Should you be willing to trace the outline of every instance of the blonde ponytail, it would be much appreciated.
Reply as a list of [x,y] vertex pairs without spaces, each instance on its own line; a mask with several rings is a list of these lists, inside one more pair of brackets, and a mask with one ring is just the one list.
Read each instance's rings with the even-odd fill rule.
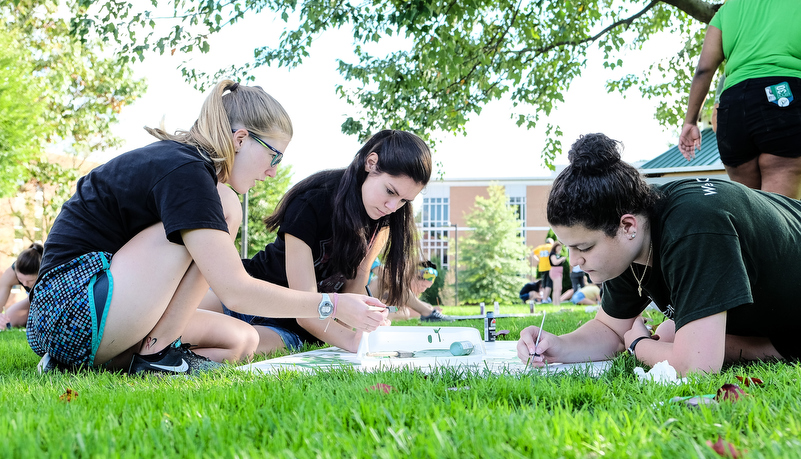
[[171,140],[195,146],[215,163],[219,181],[227,182],[233,165],[236,151],[232,135],[233,126],[246,129],[259,136],[268,137],[276,137],[291,140],[293,133],[291,120],[282,106],[259,86],[244,86],[231,80],[223,80],[216,85],[204,102],[199,116],[192,128],[188,131],[179,130],[174,134],[169,134],[160,129],[146,127],[147,132],[161,140]]

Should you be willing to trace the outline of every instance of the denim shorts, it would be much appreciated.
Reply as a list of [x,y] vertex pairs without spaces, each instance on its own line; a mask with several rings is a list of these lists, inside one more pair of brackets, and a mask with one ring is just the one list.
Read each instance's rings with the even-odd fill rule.
[[[718,111],[718,122],[717,139],[721,160],[726,166],[735,167],[750,161],[764,153],[782,157],[793,158],[801,156],[801,79],[790,77],[768,77],[748,79],[725,90],[721,95]],[[768,100],[765,88],[787,81],[795,99],[784,108]]]
[[262,326],[268,328],[278,334],[284,343],[287,349],[293,351],[298,351],[303,347],[304,342],[297,333],[282,326],[282,324],[274,319],[252,315],[243,314],[229,309],[222,303],[223,312],[227,315],[243,321],[253,326]]
[[110,272],[110,262],[112,255],[106,252],[93,252],[78,257],[47,272],[38,280],[33,290],[26,334],[30,346],[40,357],[49,352],[50,357],[65,365],[82,366],[92,366],[100,343],[113,290],[113,279]]
[[575,304],[577,304],[581,301],[586,298],[585,294],[579,291],[580,292],[577,292],[572,296],[570,301]]

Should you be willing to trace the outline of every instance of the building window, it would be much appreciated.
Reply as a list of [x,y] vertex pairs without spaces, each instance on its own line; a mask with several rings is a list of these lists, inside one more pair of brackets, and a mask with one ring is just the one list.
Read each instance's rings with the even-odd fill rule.
[[439,258],[440,264],[444,267],[449,267],[448,245],[450,225],[449,208],[449,198],[445,197],[423,197],[421,225],[421,241],[423,257],[427,259]]
[[520,223],[521,229],[518,234],[523,239],[523,243],[526,244],[526,232],[524,228],[526,227],[526,202],[525,197],[509,197],[508,204],[513,210],[517,218]]

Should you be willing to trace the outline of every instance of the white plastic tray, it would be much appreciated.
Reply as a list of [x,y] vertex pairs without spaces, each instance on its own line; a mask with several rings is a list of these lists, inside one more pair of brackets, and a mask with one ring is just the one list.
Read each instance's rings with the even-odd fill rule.
[[[362,368],[387,367],[421,367],[426,368],[441,365],[451,366],[480,364],[487,355],[484,343],[477,329],[470,327],[380,327],[374,332],[364,334],[357,352],[357,356]],[[423,356],[417,356],[408,358],[396,357],[373,357],[366,354],[376,352],[391,352],[394,351],[404,351],[409,352],[428,351],[435,354],[440,350],[442,355],[432,356],[425,356],[426,352],[422,352]],[[454,356],[449,354],[451,344],[459,341],[468,341],[473,344],[474,350],[469,356]]]

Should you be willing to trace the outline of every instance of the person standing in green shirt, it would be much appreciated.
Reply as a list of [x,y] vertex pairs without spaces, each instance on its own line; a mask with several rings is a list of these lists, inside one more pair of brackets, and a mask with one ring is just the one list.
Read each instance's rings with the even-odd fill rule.
[[721,64],[725,59],[725,81],[717,113],[717,137],[720,156],[730,178],[751,188],[778,193],[797,199],[801,198],[801,100],[801,35],[801,3],[797,0],[727,0],[714,16],[707,31],[698,65],[692,82],[684,125],[679,140],[679,149],[689,162],[695,155],[695,149],[701,147],[701,137],[697,121],[711,82]]

